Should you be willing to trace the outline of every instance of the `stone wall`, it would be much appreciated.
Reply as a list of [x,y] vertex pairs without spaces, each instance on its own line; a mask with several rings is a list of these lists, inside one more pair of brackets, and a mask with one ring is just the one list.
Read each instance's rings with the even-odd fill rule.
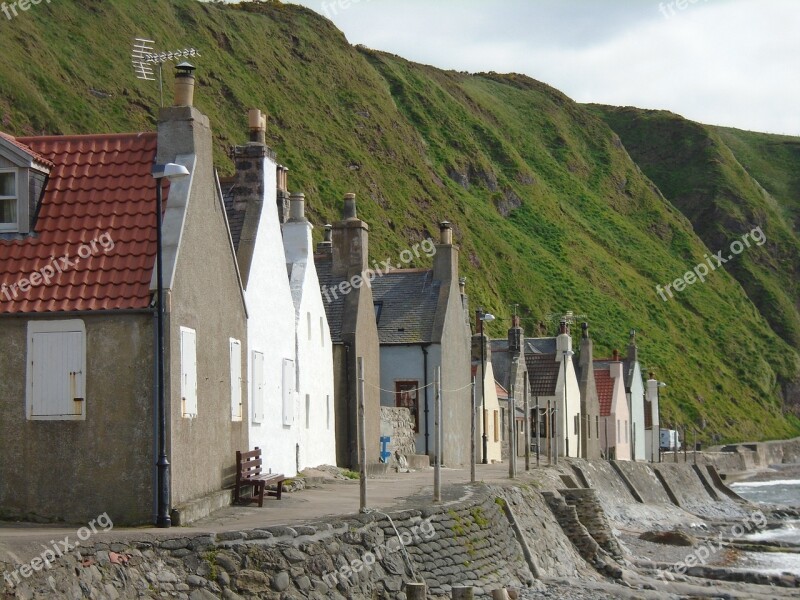
[[387,449],[392,455],[391,461],[397,462],[399,456],[406,457],[410,455],[416,454],[416,443],[413,420],[409,408],[401,408],[381,406],[381,435],[390,437],[390,441]]
[[[187,600],[259,598],[268,600],[311,599],[404,599],[403,583],[421,579],[427,582],[430,596],[448,596],[452,585],[475,585],[478,598],[499,587],[533,585],[533,578],[502,507],[484,487],[467,494],[468,499],[424,509],[393,512],[389,516],[375,512],[338,520],[316,521],[303,526],[281,527],[198,536],[176,530],[174,539],[116,543],[96,543],[53,559],[51,568],[20,578],[8,598],[104,598],[171,597]],[[15,565],[0,563],[0,569],[13,580]]]

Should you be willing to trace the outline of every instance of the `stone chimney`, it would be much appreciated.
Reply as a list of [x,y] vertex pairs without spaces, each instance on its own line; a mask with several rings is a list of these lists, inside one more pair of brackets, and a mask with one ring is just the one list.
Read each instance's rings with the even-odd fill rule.
[[563,352],[572,350],[572,341],[570,333],[569,323],[567,322],[566,318],[562,318],[559,327],[559,334],[556,339],[556,343],[557,353],[556,360],[560,362],[563,358]]
[[443,221],[439,223],[440,236],[439,234],[439,243],[435,245],[436,253],[434,257],[433,272],[433,277],[440,281],[449,283],[454,293],[458,290],[459,281],[458,268],[458,258],[459,254],[458,247],[453,245],[453,236],[451,223],[447,221]]
[[256,240],[263,210],[270,210],[269,219],[279,223],[278,216],[271,212],[275,209],[272,200],[277,192],[274,174],[277,167],[273,151],[265,144],[266,124],[266,115],[258,109],[250,109],[248,113],[248,143],[231,147],[231,154],[236,170],[231,191],[233,198],[232,206],[228,203],[226,210],[231,221],[238,215],[244,215],[239,239],[234,239],[242,279],[245,287],[249,279],[249,274]]
[[195,79],[194,75],[195,67],[186,61],[176,66],[174,104],[174,106],[193,106],[193,100],[195,85]]
[[278,164],[276,168],[277,204],[278,217],[281,224],[285,223],[289,217],[290,195],[288,189],[288,168]]
[[316,250],[316,254],[328,255],[328,256],[332,255],[332,224],[325,224],[323,232],[323,240],[318,243]]
[[631,329],[630,332],[629,342],[627,350],[627,360],[631,362],[638,362],[638,348],[636,342],[636,333],[635,329]]
[[[481,336],[479,332],[472,336],[472,361],[480,366],[481,356]],[[483,342],[484,344],[484,356],[487,364],[491,363],[491,346],[489,343],[489,338],[488,333],[484,330]]]
[[313,243],[312,236],[313,226],[307,219],[305,215],[305,196],[301,193],[293,193],[290,197],[290,217],[287,222],[283,224],[282,229],[284,250],[287,264],[307,263],[313,259]]
[[609,369],[610,376],[613,378],[623,378],[623,364],[620,359],[620,353],[618,349],[614,349],[612,353],[612,360]]
[[508,343],[509,353],[513,356],[517,355],[521,352],[524,336],[523,328],[521,328],[519,316],[515,315],[512,318],[512,326],[508,331]]
[[356,196],[352,193],[345,194],[341,221],[334,223],[332,227],[332,254],[333,258],[332,271],[333,275],[345,275],[350,276],[359,274],[367,269],[368,263],[368,225],[357,217]]

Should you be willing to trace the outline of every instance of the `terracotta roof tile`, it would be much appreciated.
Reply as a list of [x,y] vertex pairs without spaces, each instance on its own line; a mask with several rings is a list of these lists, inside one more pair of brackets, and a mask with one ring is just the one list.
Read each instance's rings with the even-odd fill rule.
[[595,381],[600,407],[600,416],[610,416],[613,398],[614,384],[614,380],[611,376],[608,368],[594,369]]
[[[156,248],[154,181],[150,174],[156,151],[157,134],[153,133],[120,134],[16,138],[15,142],[40,156],[53,165],[42,200],[33,235],[13,240],[0,240],[0,287],[0,313],[13,313],[146,308],[151,300],[149,286],[154,265]],[[55,273],[50,280],[25,291],[9,288],[43,269],[58,270],[65,255],[75,264]],[[168,194],[168,183],[164,191],[165,205]]]

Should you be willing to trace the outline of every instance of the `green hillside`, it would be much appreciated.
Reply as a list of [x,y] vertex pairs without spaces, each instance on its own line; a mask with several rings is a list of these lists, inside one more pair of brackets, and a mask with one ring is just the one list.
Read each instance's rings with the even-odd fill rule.
[[[689,222],[642,173],[603,120],[550,87],[520,75],[455,73],[411,63],[398,57],[351,46],[330,22],[301,7],[270,2],[227,6],[182,0],[168,2],[108,0],[101,3],[80,0],[33,8],[5,27],[0,36],[0,128],[13,135],[154,129],[158,103],[158,87],[135,79],[129,63],[130,42],[135,35],[158,40],[159,49],[198,47],[196,105],[210,117],[215,132],[217,160],[223,173],[231,169],[227,148],[246,139],[246,110],[255,106],[269,111],[268,141],[290,170],[290,188],[304,191],[315,223],[336,219],[343,192],[357,192],[360,215],[371,224],[370,252],[373,259],[393,258],[415,241],[436,233],[439,219],[453,222],[472,308],[483,306],[498,316],[491,333],[504,337],[513,304],[519,304],[527,334],[552,333],[556,323],[550,316],[570,309],[590,320],[599,356],[626,345],[629,328],[638,329],[642,360],[670,385],[662,397],[666,422],[707,423],[702,439],[782,438],[800,433],[800,421],[784,412],[780,386],[799,378],[800,358],[751,299],[738,281],[723,271],[665,303],[654,290],[701,262],[708,249]],[[165,76],[165,97],[171,97],[172,74]]]

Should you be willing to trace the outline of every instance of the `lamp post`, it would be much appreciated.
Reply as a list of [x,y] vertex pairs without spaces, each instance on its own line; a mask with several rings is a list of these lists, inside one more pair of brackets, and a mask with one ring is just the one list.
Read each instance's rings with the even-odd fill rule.
[[157,370],[158,439],[157,484],[158,495],[157,502],[158,506],[156,522],[157,527],[164,528],[172,527],[169,512],[170,482],[170,466],[166,453],[166,417],[164,367],[164,322],[162,220],[163,211],[162,186],[162,179],[175,179],[187,176],[189,172],[184,166],[172,163],[154,165],[151,173],[156,183],[156,212],[157,254],[156,258],[157,280],[157,350],[156,354]]
[[484,312],[483,309],[479,309],[478,314],[480,326],[481,350],[481,400],[483,419],[482,448],[482,464],[488,464],[488,446],[487,423],[485,404],[485,352],[484,321],[490,322],[495,320],[495,316],[490,313]]
[[569,456],[569,445],[568,422],[568,416],[567,403],[568,399],[567,388],[567,377],[566,362],[567,358],[573,356],[575,353],[571,350],[564,350],[562,360],[564,368],[564,417],[565,427],[564,431],[565,451],[565,458]]

